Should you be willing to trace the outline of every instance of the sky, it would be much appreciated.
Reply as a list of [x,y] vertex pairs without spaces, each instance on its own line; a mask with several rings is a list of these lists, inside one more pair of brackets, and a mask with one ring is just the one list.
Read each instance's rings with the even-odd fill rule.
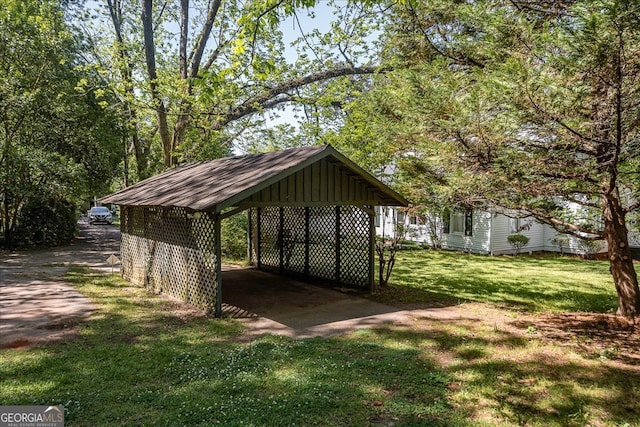
[[[285,57],[288,63],[295,63],[298,58],[298,53],[291,43],[316,29],[322,34],[328,33],[331,29],[331,22],[336,20],[334,13],[335,7],[340,7],[342,2],[346,4],[346,0],[335,0],[333,5],[327,0],[319,0],[314,8],[307,10],[302,10],[298,11],[297,16],[293,16],[286,19],[281,22],[280,27],[284,37],[285,49]],[[284,111],[278,111],[280,117],[274,118],[270,118],[268,112],[265,116],[269,126],[274,126],[280,124],[288,124],[295,125],[297,121],[294,116],[293,108],[288,108]],[[371,34],[371,40],[375,39],[379,33]],[[309,16],[312,12],[313,16]]]

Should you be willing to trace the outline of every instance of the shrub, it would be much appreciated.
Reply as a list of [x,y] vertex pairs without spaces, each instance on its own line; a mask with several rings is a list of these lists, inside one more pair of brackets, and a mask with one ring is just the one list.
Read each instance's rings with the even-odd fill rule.
[[72,241],[77,234],[77,223],[78,213],[75,204],[69,201],[44,197],[37,197],[29,200],[23,208],[19,216],[15,234],[15,241],[17,246],[23,247],[46,246],[55,246]]
[[569,245],[570,239],[566,236],[562,235],[558,235],[551,240],[551,241],[559,250],[562,256],[563,254],[564,256],[565,249],[569,247]]
[[592,259],[596,253],[600,252],[604,247],[604,242],[601,240],[587,240],[579,239],[577,244],[579,249],[583,255],[587,259]]
[[507,237],[507,240],[511,246],[515,249],[515,255],[518,255],[521,249],[528,244],[529,240],[530,240],[529,237],[525,236],[521,234],[512,234]]

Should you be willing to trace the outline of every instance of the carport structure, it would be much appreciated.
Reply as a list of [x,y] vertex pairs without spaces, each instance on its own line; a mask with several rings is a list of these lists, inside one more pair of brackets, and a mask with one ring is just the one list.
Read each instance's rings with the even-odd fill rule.
[[375,229],[374,224],[375,206],[408,206],[407,200],[330,146],[314,146],[261,154],[231,157],[182,165],[102,198],[100,202],[121,205],[121,244],[122,274],[127,280],[155,291],[173,296],[218,316],[222,315],[221,220],[249,209],[249,254],[252,265],[258,269],[310,278],[318,278],[345,286],[371,291],[374,283]]

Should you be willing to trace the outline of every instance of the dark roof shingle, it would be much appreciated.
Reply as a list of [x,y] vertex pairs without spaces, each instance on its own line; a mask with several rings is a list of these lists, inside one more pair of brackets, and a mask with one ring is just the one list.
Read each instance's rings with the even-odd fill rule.
[[290,175],[324,157],[331,156],[359,175],[371,185],[375,187],[396,205],[407,205],[406,200],[335,150],[329,146],[313,146],[260,154],[230,157],[208,161],[185,164],[159,174],[100,199],[101,203],[110,203],[129,206],[185,207],[196,211],[215,210],[219,211],[231,205],[227,202],[246,197],[279,179]]

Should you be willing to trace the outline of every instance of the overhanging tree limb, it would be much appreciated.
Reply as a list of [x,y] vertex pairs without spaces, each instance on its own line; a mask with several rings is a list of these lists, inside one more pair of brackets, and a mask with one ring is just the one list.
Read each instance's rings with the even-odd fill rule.
[[[189,74],[191,78],[198,76],[200,66],[203,54],[211,33],[215,19],[218,13],[221,4],[221,0],[214,0],[209,6],[207,17],[200,34],[197,39],[196,45],[190,55],[191,69]],[[214,61],[218,54],[212,55]],[[218,48],[213,52],[219,52]]]
[[[353,75],[363,75],[388,72],[391,68],[382,68],[374,66],[368,66],[366,67],[345,67],[313,73],[303,77],[293,79],[279,84],[266,90],[262,93],[246,100],[241,104],[225,113],[221,114],[217,113],[210,113],[210,115],[218,116],[212,125],[212,130],[219,130],[229,123],[257,112],[266,108],[279,96],[297,88],[314,83],[328,80],[339,77]],[[279,102],[270,105],[273,106],[283,102]]]

